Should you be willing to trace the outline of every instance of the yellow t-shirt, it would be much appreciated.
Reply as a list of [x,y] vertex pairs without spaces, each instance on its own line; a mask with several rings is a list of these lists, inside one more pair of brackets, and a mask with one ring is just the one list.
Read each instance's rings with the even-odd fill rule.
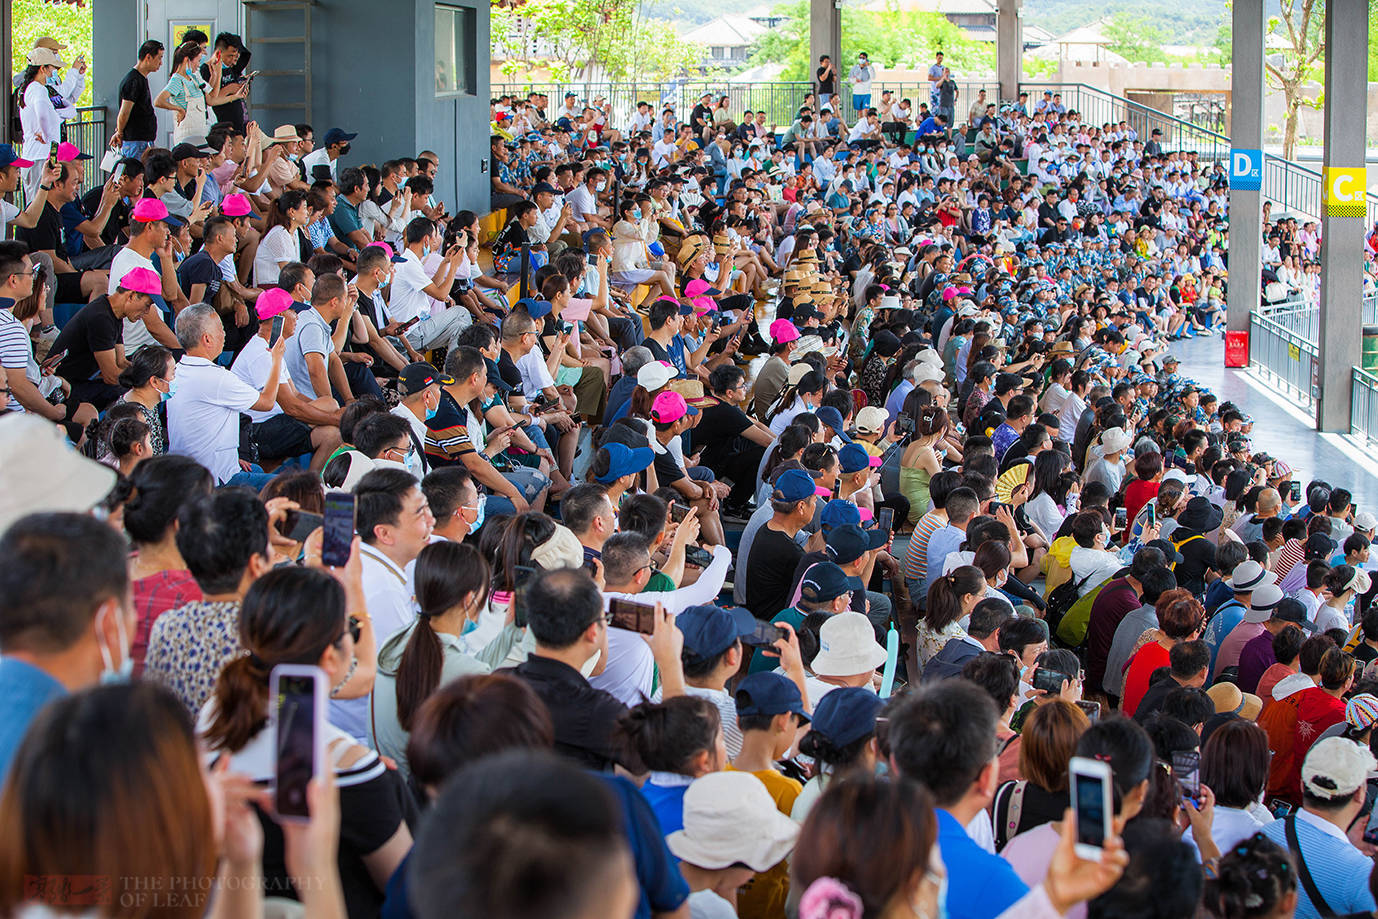
[[[784,860],[767,871],[756,875],[738,891],[738,919],[784,919],[786,902],[789,890],[789,874],[788,861]],[[752,772],[766,787],[780,812],[788,816],[792,811],[795,801],[802,791],[802,783],[775,770],[770,770]],[[729,764],[726,769],[734,769]]]

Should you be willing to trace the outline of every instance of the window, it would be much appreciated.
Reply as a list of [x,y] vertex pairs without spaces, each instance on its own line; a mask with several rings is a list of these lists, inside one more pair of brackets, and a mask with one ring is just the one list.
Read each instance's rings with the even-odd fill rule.
[[435,51],[436,95],[462,94],[475,96],[477,83],[476,62],[476,14],[475,9],[437,4],[435,8]]
[[726,55],[725,53],[727,49],[722,46],[711,46],[711,57],[714,59],[723,59]]

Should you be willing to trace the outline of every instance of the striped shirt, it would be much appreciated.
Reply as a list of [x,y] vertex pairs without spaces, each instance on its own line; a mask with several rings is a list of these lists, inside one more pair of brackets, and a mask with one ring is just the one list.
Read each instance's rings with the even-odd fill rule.
[[[1297,811],[1295,823],[1301,857],[1318,891],[1333,911],[1338,914],[1369,913],[1375,909],[1375,901],[1369,890],[1368,879],[1373,867],[1372,859],[1365,856],[1350,842],[1339,828],[1307,811]],[[1296,919],[1319,919],[1320,914],[1302,886],[1298,885]],[[1286,836],[1286,820],[1279,819],[1259,831],[1284,849],[1289,848]]]
[[[16,370],[27,372],[32,354],[32,347],[28,332],[20,321],[15,318],[12,312],[13,301],[0,298],[0,365],[5,371]],[[26,411],[11,392],[7,397],[10,410],[20,412]]]
[[[921,517],[910,538],[906,552],[904,577],[918,582],[921,589],[926,579],[928,541],[934,532],[946,525],[947,521],[946,514],[930,510]],[[919,604],[926,594],[921,591],[911,598]]]

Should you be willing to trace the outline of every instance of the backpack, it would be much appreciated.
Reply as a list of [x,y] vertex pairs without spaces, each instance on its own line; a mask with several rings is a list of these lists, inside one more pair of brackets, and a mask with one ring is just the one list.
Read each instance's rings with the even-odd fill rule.
[[1065,616],[1077,602],[1080,597],[1080,591],[1095,571],[1079,581],[1069,579],[1056,587],[1047,598],[1044,618],[1047,623],[1050,635],[1056,634]]
[[1066,612],[1055,634],[1060,641],[1070,648],[1078,648],[1085,642],[1089,627],[1089,617],[1096,598],[1109,580],[1109,578],[1076,600]]

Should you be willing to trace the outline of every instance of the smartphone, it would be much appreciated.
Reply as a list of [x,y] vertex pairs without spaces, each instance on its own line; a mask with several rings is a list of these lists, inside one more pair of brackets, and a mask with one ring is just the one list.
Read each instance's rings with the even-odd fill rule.
[[612,627],[645,634],[653,634],[655,627],[655,610],[654,606],[617,598],[610,598],[609,605]]
[[1370,812],[1362,835],[1363,841],[1372,845],[1378,845],[1378,804]]
[[49,354],[40,365],[40,369],[45,372],[53,370],[65,357],[67,353],[66,349]]
[[787,636],[785,630],[779,626],[769,622],[757,622],[754,632],[741,638],[742,644],[754,647],[773,647],[776,641]]
[[1071,800],[1076,820],[1076,834],[1075,853],[1081,858],[1098,861],[1101,856],[1105,840],[1112,835],[1112,772],[1109,762],[1082,757],[1073,757],[1069,764]]
[[270,349],[275,346],[281,336],[284,323],[284,318],[281,314],[272,319],[270,338],[268,344]]
[[591,253],[586,254],[587,264],[591,266],[596,266],[598,263],[598,257],[597,253]]
[[48,168],[55,168],[58,164],[58,154],[59,142],[55,141],[50,143],[50,150],[47,162]]
[[1089,721],[1093,723],[1099,719],[1101,712],[1101,706],[1099,702],[1080,700],[1075,703],[1086,715]]
[[713,556],[709,551],[697,546],[688,546],[685,550],[685,557],[686,561],[700,568],[706,568],[713,562]]
[[876,521],[877,519],[877,528],[883,531],[889,531],[893,529],[893,521],[894,513],[893,508],[887,507],[882,507],[877,510]]
[[1295,808],[1294,805],[1287,801],[1279,798],[1273,798],[1265,802],[1265,807],[1272,813],[1275,818],[1280,819],[1292,814]]
[[323,525],[323,516],[312,513],[298,510],[289,510],[286,514],[281,532],[288,538],[296,542],[303,542],[310,534]]
[[671,504],[670,510],[671,518],[674,523],[682,522],[685,518],[689,510],[688,506],[679,502],[675,502]]
[[991,500],[988,506],[988,511],[989,515],[994,516],[1003,505],[999,501]]
[[279,818],[300,823],[309,818],[308,785],[313,777],[322,773],[325,766],[326,719],[329,684],[328,677],[319,667],[307,665],[279,664],[270,673],[270,698],[274,701],[272,715],[275,745],[274,807]]
[[1293,481],[1289,483],[1290,489],[1290,500],[1293,502],[1299,502],[1301,499],[1301,483],[1298,481]]
[[1033,674],[1032,685],[1036,691],[1058,693],[1062,692],[1063,684],[1071,679],[1067,675],[1054,670],[1043,667],[1039,667]]
[[421,317],[419,315],[402,323],[399,328],[399,332],[403,332],[419,322]]
[[1116,531],[1123,531],[1127,526],[1127,507],[1121,506],[1115,509],[1114,518],[1114,527]]
[[322,564],[332,567],[342,567],[347,564],[351,553],[352,541],[355,531],[355,497],[351,492],[333,491],[326,494],[323,522]]
[[1172,754],[1172,772],[1184,796],[1190,799],[1194,805],[1199,806],[1200,796],[1200,754],[1198,750],[1177,751]]
[[1144,524],[1144,528],[1149,529],[1156,527],[1156,506],[1151,502],[1145,505],[1146,509],[1146,514]]

